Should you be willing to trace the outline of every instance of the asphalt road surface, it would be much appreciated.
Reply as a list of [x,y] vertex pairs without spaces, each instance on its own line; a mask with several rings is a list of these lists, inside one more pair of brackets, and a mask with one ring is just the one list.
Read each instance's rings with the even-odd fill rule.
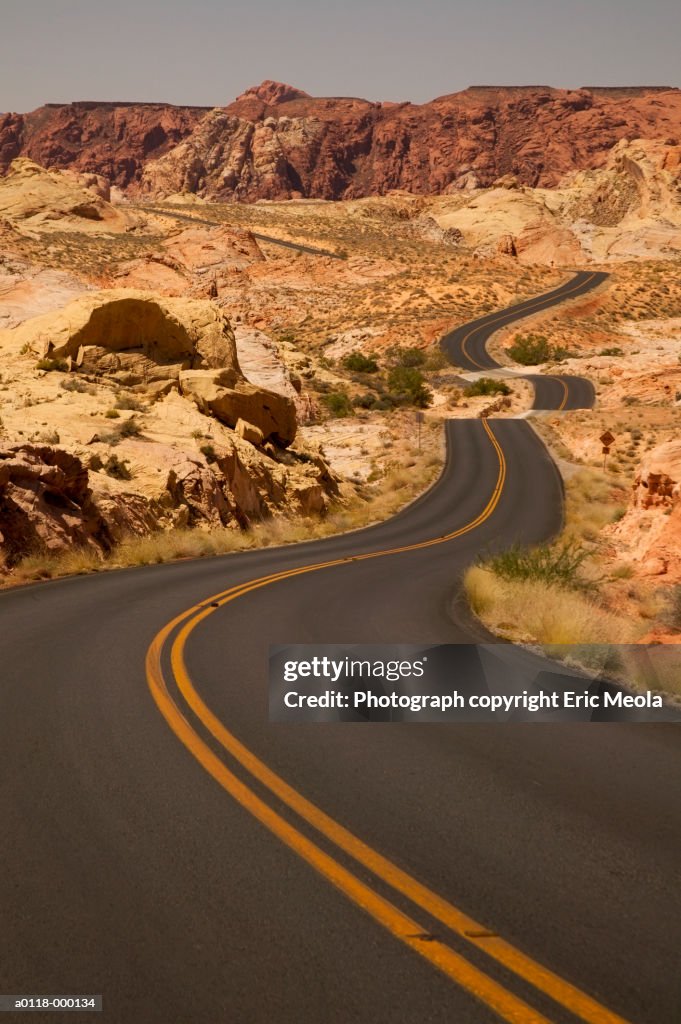
[[[266,653],[270,643],[467,642],[487,639],[457,597],[459,575],[479,551],[551,537],[561,524],[561,481],[545,449],[526,421],[450,421],[447,465],[438,483],[421,499],[381,526],[310,544],[58,581],[0,593],[0,751],[0,993],[104,995],[104,1012],[80,1018],[114,1024],[425,1024],[547,1024],[677,1024],[681,1018],[681,753],[676,725],[268,725]],[[38,1021],[71,1021],[69,1014],[36,1014]],[[394,548],[405,550],[372,558],[361,555]]]
[[[491,335],[508,324],[551,307],[561,302],[578,298],[601,286],[609,276],[604,272],[582,271],[575,274],[570,280],[553,290],[503,310],[492,313],[455,329],[442,339],[441,346],[452,362],[467,372],[477,372],[481,370],[496,370],[504,368],[487,352],[486,346]],[[595,400],[594,388],[590,381],[580,377],[564,375],[552,376],[526,373],[522,375],[532,382],[535,390],[534,410],[566,410],[592,407]]]
[[[255,239],[269,244],[304,253],[309,255],[324,256],[336,259],[344,259],[345,257],[335,252],[294,242],[255,232],[250,232]],[[139,206],[139,210],[146,210],[159,216],[191,223],[196,223],[213,227],[226,226],[224,222],[203,218],[197,216],[179,213],[166,209],[150,206]]]

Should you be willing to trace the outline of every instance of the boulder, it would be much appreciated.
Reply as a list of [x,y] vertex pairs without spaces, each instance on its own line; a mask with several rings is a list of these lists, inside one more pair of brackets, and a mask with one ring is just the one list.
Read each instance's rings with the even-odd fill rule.
[[193,526],[200,522],[207,523],[213,526],[223,526],[234,521],[234,509],[228,501],[219,479],[210,467],[197,460],[187,458],[169,471],[166,487],[175,507],[185,506],[188,510],[188,525]]
[[17,328],[13,335],[20,343],[58,359],[71,359],[77,366],[94,373],[115,374],[122,368],[133,376],[153,381],[177,377],[181,369],[197,368],[230,369],[236,377],[241,376],[232,328],[226,316],[208,300],[161,298],[152,293],[121,289],[84,293],[60,310],[34,318]]
[[235,428],[240,419],[258,428],[264,441],[271,440],[283,447],[288,447],[295,438],[297,428],[295,404],[290,398],[255,386],[231,373],[196,370],[180,371],[179,379],[181,394],[192,399],[202,412],[211,414],[231,428]]
[[262,430],[254,425],[240,418],[236,424],[236,433],[244,440],[256,446],[260,446],[264,443],[264,438]]

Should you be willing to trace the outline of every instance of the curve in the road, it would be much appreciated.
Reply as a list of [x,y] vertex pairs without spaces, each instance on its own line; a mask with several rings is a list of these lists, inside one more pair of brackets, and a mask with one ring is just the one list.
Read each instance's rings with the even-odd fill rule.
[[[601,286],[608,277],[607,273],[591,271],[579,271],[569,280],[553,290],[500,311],[494,312],[459,327],[445,335],[440,345],[452,363],[468,372],[505,369],[487,352],[487,343],[495,332],[507,325],[538,313],[564,301],[580,297]],[[565,375],[553,376],[522,373],[531,382],[535,390],[534,410],[567,410],[592,407],[596,398],[592,383],[581,377]]]
[[[489,639],[451,596],[457,580],[480,551],[543,541],[562,525],[562,489],[556,468],[535,432],[523,420],[452,420],[446,424],[447,459],[441,478],[425,495],[388,521],[362,531],[288,547],[56,581],[0,593],[0,750],[0,860],[0,991],[102,992],[111,1024],[233,1021],[292,1024],[302,1021],[461,1024],[590,1022],[654,1024],[675,1018],[681,926],[678,854],[681,843],[681,776],[677,735],[664,725],[619,728],[463,725],[371,727],[278,725],[268,722],[265,652],[270,643],[385,643],[408,637],[430,645]],[[500,656],[535,657],[508,645]]]
[[[176,736],[217,782],[250,813],[337,888],[403,942],[495,1012],[502,1020],[527,1024],[549,1024],[545,1016],[416,923],[313,842],[267,804],[228,767],[182,713],[188,707],[208,735],[257,782],[333,844],[436,920],[587,1024],[626,1024],[623,1018],[477,922],[356,837],[281,778],[236,737],[210,709],[194,685],[185,660],[186,644],[196,628],[220,609],[253,592],[294,577],[446,544],[481,526],[496,511],[504,486],[507,470],[505,454],[487,420],[480,423],[496,453],[499,473],[484,508],[465,524],[449,532],[403,545],[366,551],[296,567],[258,577],[214,595],[181,613],[161,630],[150,647],[147,659],[147,680],[156,705]],[[508,323],[594,287],[597,275],[578,275],[578,279],[552,293],[460,330],[461,348],[474,336],[482,345],[501,321]],[[588,396],[588,383],[578,378],[532,376],[542,407],[564,409],[570,401],[570,383],[581,382]],[[171,675],[180,701],[174,700],[163,670],[164,652],[174,635],[170,648]],[[559,400],[552,401],[544,389],[559,386]]]

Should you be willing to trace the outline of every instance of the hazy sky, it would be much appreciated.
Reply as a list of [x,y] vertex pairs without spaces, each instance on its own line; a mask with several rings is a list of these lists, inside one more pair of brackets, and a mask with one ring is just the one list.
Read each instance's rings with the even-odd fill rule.
[[475,84],[548,84],[558,86],[647,84],[681,85],[681,0],[415,0],[172,0],[0,0],[0,110],[28,111],[47,101],[96,100],[148,100],[207,105],[224,105],[249,86],[267,77],[287,82],[316,95],[355,95],[373,99],[422,101]]

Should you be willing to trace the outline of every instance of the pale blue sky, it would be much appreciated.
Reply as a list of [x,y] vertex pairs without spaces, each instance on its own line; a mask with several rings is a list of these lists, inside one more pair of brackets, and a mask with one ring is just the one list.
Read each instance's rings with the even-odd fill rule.
[[28,111],[47,101],[98,100],[141,100],[216,105],[228,103],[243,89],[268,77],[284,81],[317,95],[355,95],[373,99],[422,101],[475,84],[548,84],[558,86],[656,84],[681,86],[681,1],[673,0],[457,0],[227,0],[0,0],[0,110]]

